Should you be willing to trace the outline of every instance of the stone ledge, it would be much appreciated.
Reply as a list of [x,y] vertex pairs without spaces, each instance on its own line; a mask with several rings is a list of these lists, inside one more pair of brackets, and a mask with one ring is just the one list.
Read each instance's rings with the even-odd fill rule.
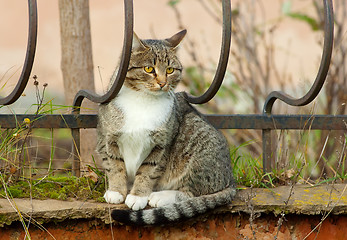
[[[332,185],[322,185],[314,187],[306,185],[295,185],[287,205],[285,203],[291,191],[291,187],[285,186],[269,189],[259,188],[239,190],[237,197],[231,205],[215,210],[215,214],[242,212],[245,213],[273,213],[276,215],[282,212],[287,214],[310,215],[317,215],[323,212],[329,212],[332,214],[347,214],[347,184],[336,184]],[[111,222],[109,213],[116,208],[124,208],[124,205],[111,205],[106,203],[102,203],[75,201],[60,201],[51,199],[47,200],[14,199],[10,202],[6,199],[0,199],[0,226],[9,225],[15,221],[19,221],[20,217],[17,210],[20,212],[24,219],[33,219],[39,223],[58,222],[66,220],[85,219],[98,219],[107,225]]]
[[[230,212],[243,212],[250,213],[252,207],[255,213],[261,212],[278,214],[282,212],[294,214],[315,215],[321,214],[323,212],[329,212],[336,215],[341,214],[347,214],[347,184],[336,184],[332,185],[324,184],[325,185],[314,186],[314,187],[307,185],[295,185],[291,192],[291,187],[287,186],[283,186],[275,188],[263,188],[247,189],[239,191],[237,198],[230,207]],[[284,203],[288,200],[288,204]]]

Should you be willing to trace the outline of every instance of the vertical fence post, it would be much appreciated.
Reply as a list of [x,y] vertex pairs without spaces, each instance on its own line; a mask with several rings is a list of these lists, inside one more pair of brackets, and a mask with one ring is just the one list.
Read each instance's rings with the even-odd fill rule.
[[34,61],[36,49],[37,39],[38,20],[37,7],[37,0],[28,0],[28,10],[29,24],[28,33],[27,48],[26,53],[25,60],[20,77],[16,85],[12,91],[8,96],[4,97],[0,97],[0,105],[9,105],[15,102],[21,96],[27,85],[30,76]]
[[73,175],[77,177],[80,177],[80,130],[77,128],[73,129],[71,129],[71,132],[73,140],[73,154],[72,171]]
[[272,168],[275,167],[275,154],[273,134],[273,130],[267,129],[263,129],[262,132],[263,155],[263,171],[264,173],[268,173],[271,172]]
[[267,129],[263,129],[262,132],[262,136],[263,154],[263,170],[265,174],[271,170],[271,163],[270,165],[271,157],[271,130]]
[[[304,96],[300,98],[296,98],[292,97],[285,93],[280,91],[274,91],[269,94],[266,99],[263,109],[263,114],[266,114],[269,118],[271,115],[274,102],[278,99],[287,104],[293,106],[304,106],[312,102],[317,96],[322,88],[326,78],[329,69],[332,53],[333,48],[334,30],[334,20],[333,7],[332,0],[323,0],[324,6],[324,39],[323,52],[319,69],[316,78],[313,83],[310,89]],[[267,129],[263,129],[262,135],[263,141],[263,167],[265,172],[271,171],[271,165],[276,166],[273,164],[275,161],[275,153],[274,149],[272,145],[271,136],[271,130]]]

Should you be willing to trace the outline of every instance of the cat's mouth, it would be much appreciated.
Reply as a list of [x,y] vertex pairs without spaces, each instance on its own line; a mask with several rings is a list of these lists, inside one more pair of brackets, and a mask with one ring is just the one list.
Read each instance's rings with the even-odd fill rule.
[[156,86],[154,87],[148,90],[151,90],[149,91],[151,94],[158,95],[164,94],[169,92],[170,88],[169,86],[159,87],[161,86]]
[[160,91],[167,92],[169,91],[169,87],[167,86],[163,87],[161,87],[156,91]]
[[161,91],[168,92],[170,88],[168,82],[166,81],[159,81],[157,78],[156,84],[155,82],[154,87],[157,91]]
[[155,84],[151,90],[153,90],[155,92],[168,92],[170,89],[169,85],[166,83],[158,83],[156,84]]

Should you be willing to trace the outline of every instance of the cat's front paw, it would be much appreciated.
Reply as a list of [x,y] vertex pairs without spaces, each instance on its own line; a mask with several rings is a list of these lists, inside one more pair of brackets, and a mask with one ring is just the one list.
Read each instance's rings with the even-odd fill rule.
[[142,197],[130,194],[128,194],[126,198],[125,203],[127,206],[133,210],[140,210],[146,207],[148,201],[148,197]]
[[124,196],[118,192],[109,190],[107,190],[104,195],[104,199],[105,199],[107,203],[115,204],[119,204],[124,202]]

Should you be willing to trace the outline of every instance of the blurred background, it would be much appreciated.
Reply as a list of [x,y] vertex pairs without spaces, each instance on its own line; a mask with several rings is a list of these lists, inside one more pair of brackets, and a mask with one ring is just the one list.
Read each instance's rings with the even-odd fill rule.
[[[322,51],[323,37],[323,1],[313,0],[232,0],[233,20],[233,31],[231,51],[227,73],[223,85],[215,98],[210,103],[197,107],[205,113],[244,114],[261,113],[265,98],[272,90],[281,90],[296,97],[304,95],[311,86],[317,74]],[[178,88],[196,95],[203,93],[213,78],[218,61],[221,42],[222,18],[220,0],[148,0],[134,2],[134,30],[140,38],[167,38],[184,28],[189,30],[179,52],[184,68],[184,79]],[[346,131],[277,131],[278,147],[278,168],[276,173],[284,181],[292,176],[292,172],[306,166],[301,174],[302,179],[328,178],[339,173],[339,178],[344,181],[346,174]],[[94,81],[96,92],[101,94],[105,91],[110,77],[116,67],[122,47],[124,22],[123,0],[90,0],[89,3]],[[40,92],[44,83],[48,84],[45,90],[44,100],[57,105],[69,106],[73,103],[65,101],[61,63],[61,44],[59,16],[59,1],[50,1],[38,0],[38,40],[35,60],[32,74],[38,77]],[[347,3],[343,1],[334,1],[335,13],[335,44],[332,62],[328,78],[318,98],[311,104],[302,108],[290,107],[276,102],[273,114],[346,114],[347,89],[346,76],[346,53]],[[26,49],[28,17],[27,2],[22,0],[0,0],[0,95],[4,96],[11,92],[19,77],[23,63]],[[69,169],[71,156],[71,138],[68,131],[59,131],[55,135],[38,129],[38,138],[33,140],[35,160],[46,165],[49,158],[55,158],[56,169]],[[252,130],[229,130],[224,132],[231,146],[237,150],[237,161],[234,165],[241,165],[245,175],[250,162],[254,162],[261,169],[261,132]],[[14,113],[34,112],[33,104],[37,102],[36,87],[31,80],[22,96],[15,104],[0,108],[0,113]],[[83,160],[90,164],[96,157],[91,145]],[[68,107],[57,112],[69,112]],[[52,157],[52,144],[55,150]],[[48,144],[43,143],[48,139]]]

